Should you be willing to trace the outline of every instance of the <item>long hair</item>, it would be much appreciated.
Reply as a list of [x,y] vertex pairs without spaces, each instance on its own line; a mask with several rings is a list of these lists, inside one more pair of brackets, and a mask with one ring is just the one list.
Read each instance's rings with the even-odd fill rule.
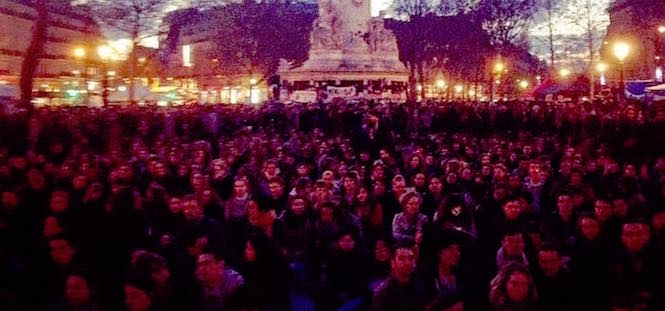
[[[490,300],[493,310],[497,311],[510,310],[536,310],[537,302],[537,294],[534,281],[527,267],[518,263],[511,263],[502,267],[495,278],[490,283]],[[529,292],[524,302],[518,303],[512,302],[508,296],[506,286],[510,278],[515,273],[521,273],[528,277],[529,288]]]

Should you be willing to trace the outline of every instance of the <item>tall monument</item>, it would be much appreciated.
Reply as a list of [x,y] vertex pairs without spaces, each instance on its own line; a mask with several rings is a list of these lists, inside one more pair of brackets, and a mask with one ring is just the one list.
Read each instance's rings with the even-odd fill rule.
[[393,33],[384,27],[383,16],[372,18],[370,7],[370,0],[318,0],[318,17],[314,22],[313,29],[310,35],[310,47],[308,60],[304,62],[302,66],[294,68],[282,65],[279,73],[282,80],[290,83],[303,82],[323,82],[328,81],[366,83],[370,81],[377,81],[405,83],[408,81],[408,72],[405,67],[400,61],[396,39]]

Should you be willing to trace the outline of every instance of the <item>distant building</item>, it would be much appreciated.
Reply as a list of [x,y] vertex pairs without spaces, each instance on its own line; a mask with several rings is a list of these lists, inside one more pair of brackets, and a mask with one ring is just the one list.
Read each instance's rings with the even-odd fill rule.
[[[36,74],[35,90],[60,92],[73,84],[78,88],[86,89],[81,80],[87,76],[97,75],[97,66],[99,62],[96,48],[104,41],[99,27],[92,17],[88,8],[84,6],[72,6],[69,0],[47,0],[49,15],[48,34],[43,56],[40,60]],[[26,51],[31,42],[33,22],[36,18],[37,14],[32,0],[1,0],[0,5],[0,83],[18,85],[23,59]],[[75,57],[75,49],[83,50],[85,55],[79,52],[79,58]]]
[[609,6],[610,22],[601,52],[602,60],[611,65],[608,74],[611,79],[616,79],[618,72],[619,65],[613,50],[614,42],[623,41],[629,44],[631,48],[629,55],[625,61],[624,70],[626,79],[653,79],[656,75],[656,69],[662,62],[665,55],[665,34],[659,33],[658,29],[660,25],[665,25],[665,0],[616,0]]

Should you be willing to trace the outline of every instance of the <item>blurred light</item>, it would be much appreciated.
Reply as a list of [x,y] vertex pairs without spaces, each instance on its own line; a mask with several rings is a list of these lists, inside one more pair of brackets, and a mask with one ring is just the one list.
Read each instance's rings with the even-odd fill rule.
[[103,46],[99,46],[97,51],[99,56],[102,60],[108,60],[110,59],[112,55],[112,48],[106,45],[101,45]]
[[73,70],[72,73],[74,75],[79,75],[80,73],[80,71],[78,70]]
[[78,59],[85,57],[86,53],[85,49],[82,47],[78,47],[74,49],[73,54],[75,58],[80,58]]
[[660,25],[658,28],[658,32],[662,34],[665,34],[665,25]]
[[440,80],[437,80],[436,84],[438,88],[444,88],[445,86],[445,81],[442,79],[438,79]]
[[569,76],[571,72],[570,71],[570,70],[563,68],[565,69],[561,69],[559,73],[562,78],[565,78]]
[[250,102],[253,104],[259,104],[260,102],[260,91],[258,88],[254,87],[252,87],[250,93]]
[[118,91],[123,92],[127,90],[127,87],[123,85],[118,87]]
[[157,105],[163,107],[168,106],[168,102],[163,100],[161,100],[157,102]]
[[107,75],[111,77],[116,76],[116,72],[114,71],[109,71],[108,70]]
[[66,91],[66,95],[69,97],[77,97],[79,93],[79,91],[77,90],[70,89]]
[[494,68],[495,72],[500,72],[504,71],[505,67],[505,65],[503,63],[499,62],[500,63],[496,63]]
[[140,63],[144,63],[146,60],[146,58],[144,57],[140,57],[142,58],[138,58],[138,62]]
[[186,67],[192,67],[192,52],[191,45],[183,45],[182,49],[183,57],[183,66]]
[[417,84],[416,86],[416,90],[418,91],[422,91],[423,88],[421,84]]
[[607,65],[603,63],[599,63],[597,66],[597,70],[600,72],[605,72],[607,69]]
[[471,89],[471,91],[470,89],[468,93],[469,95],[470,96],[475,96],[476,93],[475,90]]
[[663,71],[661,67],[657,67],[655,74],[655,78],[657,82],[663,82]]
[[500,85],[501,83],[501,82],[498,78],[496,81],[495,79],[495,84]]
[[519,84],[522,89],[525,90],[528,88],[529,84],[529,82],[525,80],[522,80]]
[[463,90],[463,86],[461,85],[456,85],[454,89],[455,91],[455,93],[461,93]]
[[8,81],[2,80],[0,80],[0,85],[7,85],[8,83]]
[[251,78],[249,82],[250,82],[250,85],[255,85],[257,83],[257,79],[253,78]]
[[627,43],[623,42],[617,42],[614,46],[614,53],[617,58],[620,62],[623,62],[628,55],[630,51],[630,47]]
[[88,81],[87,84],[87,90],[91,91],[95,90],[98,83],[94,81]]
[[601,73],[600,80],[601,87],[602,86],[606,86],[607,84],[606,78],[604,73]]

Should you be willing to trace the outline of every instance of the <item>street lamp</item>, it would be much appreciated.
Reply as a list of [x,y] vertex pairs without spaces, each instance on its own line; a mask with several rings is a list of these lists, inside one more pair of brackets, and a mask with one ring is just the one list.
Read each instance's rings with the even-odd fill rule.
[[525,80],[521,80],[519,84],[521,89],[524,90],[526,90],[529,86],[529,82]]
[[601,86],[605,86],[606,84],[606,80],[605,73],[607,70],[607,65],[603,63],[598,63],[597,65],[597,69],[600,73],[600,84]]
[[[496,84],[497,84],[497,89],[500,84],[501,73],[502,73],[506,71],[506,67],[502,62],[498,61],[498,62],[494,64],[493,71],[493,79]],[[494,83],[490,83],[490,102],[493,102],[494,92],[493,86],[494,88]]]
[[565,79],[566,78],[571,74],[570,70],[564,68],[559,71],[560,76]]
[[658,32],[661,34],[665,34],[665,25],[660,25],[658,28]]
[[82,47],[78,47],[74,49],[73,54],[75,58],[79,59],[83,59],[86,55],[86,50]]
[[439,96],[439,100],[440,102],[443,98],[443,92],[446,85],[445,80],[441,79],[438,79],[436,82],[436,86],[438,90]]
[[630,51],[630,47],[627,43],[623,42],[617,42],[614,46],[614,53],[620,63],[620,93],[623,94],[624,92],[624,62]]
[[102,97],[103,105],[106,107],[108,103],[108,76],[115,76],[115,71],[111,71],[107,72],[106,67],[107,62],[111,58],[112,54],[112,50],[108,45],[103,45],[98,47],[98,55],[102,61],[104,67],[102,71]]

